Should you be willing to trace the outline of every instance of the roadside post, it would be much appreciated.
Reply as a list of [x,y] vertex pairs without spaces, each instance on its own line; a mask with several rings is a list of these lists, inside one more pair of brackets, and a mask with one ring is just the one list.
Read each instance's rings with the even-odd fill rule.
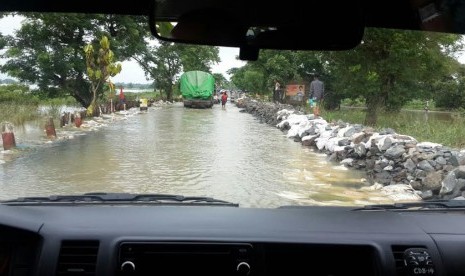
[[148,109],[148,99],[143,98],[141,99],[140,100],[140,111],[147,111]]
[[2,136],[3,146],[4,150],[8,150],[13,148],[16,147],[15,139],[14,134],[13,127],[14,129],[13,124],[12,124],[8,122],[3,122],[2,125]]
[[78,111],[75,116],[75,122],[74,120],[75,126],[79,128],[82,124],[82,120],[81,115]]
[[56,132],[53,120],[52,116],[51,118],[50,116],[47,120],[45,127],[46,134],[48,138],[56,138]]

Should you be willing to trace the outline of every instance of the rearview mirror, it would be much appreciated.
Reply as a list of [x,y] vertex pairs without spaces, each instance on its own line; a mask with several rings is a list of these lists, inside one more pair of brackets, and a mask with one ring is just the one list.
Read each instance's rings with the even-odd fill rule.
[[[288,0],[281,6],[249,0],[223,1],[203,0],[190,4],[182,0],[156,0],[150,19],[150,24],[153,35],[162,40],[185,43],[232,47],[237,47],[251,51],[262,49],[304,50],[346,50],[357,46],[362,40],[364,28],[363,12],[359,1],[306,1]],[[254,56],[246,54],[249,58]]]

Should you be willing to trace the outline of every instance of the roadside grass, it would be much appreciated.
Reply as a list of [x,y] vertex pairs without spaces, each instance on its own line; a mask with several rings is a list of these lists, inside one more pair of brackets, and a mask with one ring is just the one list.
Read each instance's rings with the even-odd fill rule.
[[59,98],[52,98],[41,100],[40,99],[40,104],[44,105],[55,106],[79,106],[79,103],[73,97],[69,96],[65,97]]
[[[124,92],[124,93],[126,100],[132,101],[138,99],[144,98],[148,99],[152,99],[156,100],[161,99],[160,93],[159,92],[155,92],[152,91],[148,92]],[[119,95],[116,95],[116,99],[118,96]]]
[[[41,99],[40,94],[31,91],[27,85],[13,84],[0,87],[0,122],[9,122],[15,125],[21,125],[28,121],[36,119],[44,115],[51,116],[55,118],[59,118],[61,107],[66,106],[77,105],[76,100],[71,97]],[[41,106],[47,106],[47,114],[41,114],[38,107]]]
[[0,122],[10,122],[16,125],[23,125],[26,121],[33,120],[39,117],[39,114],[37,109],[37,105],[29,104],[13,104],[8,102],[6,103],[0,103]]
[[[458,113],[452,113],[449,118],[437,118],[437,115],[430,112],[427,114],[424,112],[399,112],[395,113],[381,112],[378,117],[378,122],[374,129],[379,130],[386,128],[393,128],[397,133],[412,136],[420,142],[425,141],[438,143],[455,148],[465,148],[465,117]],[[365,118],[365,111],[358,109],[342,109],[338,111],[329,111],[325,110],[321,113],[323,118],[330,122],[341,120],[348,123],[359,124],[363,125]]]
[[65,107],[79,107],[80,105],[75,99],[69,96],[68,97],[56,98],[52,98],[41,100],[40,103],[44,108],[41,113],[41,115],[54,118],[54,119],[59,120],[61,115],[62,115],[63,109]]

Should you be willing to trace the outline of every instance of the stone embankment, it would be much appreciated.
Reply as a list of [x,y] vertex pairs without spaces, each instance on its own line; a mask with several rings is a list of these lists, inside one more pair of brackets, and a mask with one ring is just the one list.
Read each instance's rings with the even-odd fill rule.
[[286,132],[287,137],[308,147],[312,147],[317,151],[326,153],[330,161],[341,163],[347,167],[366,171],[368,183],[371,185],[365,189],[398,189],[404,191],[410,189],[420,199],[465,199],[465,155],[462,151],[431,142],[420,142],[411,136],[399,134],[390,128],[376,131],[372,128],[357,124],[350,124],[342,121],[334,122],[328,122],[320,117],[315,117],[291,106],[266,102],[260,102],[250,99],[241,99],[235,104],[246,112],[253,114],[261,121],[274,126]]

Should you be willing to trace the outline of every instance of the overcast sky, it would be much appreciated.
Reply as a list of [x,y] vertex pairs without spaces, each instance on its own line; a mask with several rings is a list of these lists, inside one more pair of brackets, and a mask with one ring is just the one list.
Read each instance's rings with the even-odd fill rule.
[[[229,77],[226,71],[234,67],[241,67],[246,63],[239,60],[236,60],[236,58],[239,54],[239,48],[220,47],[219,54],[221,62],[212,66],[212,73],[220,73],[229,79]],[[128,82],[139,83],[146,83],[150,82],[145,79],[145,76],[143,71],[137,63],[133,61],[126,61],[122,63],[122,72],[114,77],[112,78],[113,82],[123,82],[130,83]]]
[[[227,78],[229,78],[226,71],[234,67],[241,67],[246,63],[236,59],[239,54],[239,48],[220,47],[219,54],[221,62],[212,66],[212,73],[219,73],[223,74]],[[140,83],[150,83],[146,79],[143,71],[136,62],[132,61],[126,61],[122,63],[122,69],[121,73],[111,79],[113,82]],[[10,17],[12,16],[0,19],[0,31],[3,35],[7,35],[12,34],[15,29],[19,28],[22,18],[18,16],[14,17]],[[0,78],[9,77],[0,73]]]

